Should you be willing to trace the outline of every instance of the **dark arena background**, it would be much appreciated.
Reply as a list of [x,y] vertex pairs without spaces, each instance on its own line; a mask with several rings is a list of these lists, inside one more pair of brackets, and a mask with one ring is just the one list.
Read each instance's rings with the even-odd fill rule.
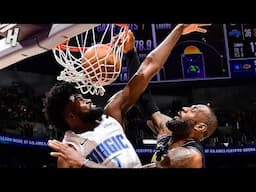
[[[204,141],[206,161],[206,168],[235,168],[240,167],[245,168],[256,167],[256,91],[255,87],[256,79],[256,25],[246,24],[213,24],[205,34],[194,33],[181,37],[162,70],[151,80],[152,94],[163,113],[171,115],[178,111],[182,106],[198,103],[210,103],[218,116],[219,126],[213,136]],[[56,78],[63,69],[54,58],[53,52],[49,49],[43,51],[39,54],[18,61],[0,70],[0,168],[56,168],[56,159],[49,155],[50,150],[47,146],[47,140],[53,138],[61,140],[63,135],[56,130],[52,125],[47,124],[44,114],[44,104],[46,93],[57,80]],[[143,163],[149,163],[155,146],[156,137],[147,126],[140,112],[135,105],[127,115],[126,132]],[[164,23],[162,24],[129,24],[129,28],[133,31],[136,39],[136,46],[141,60],[162,41],[175,25]],[[103,105],[111,95],[122,88],[128,80],[127,67],[123,64],[118,79],[110,85],[105,87],[106,91],[105,96],[95,96],[96,105]],[[100,30],[102,26],[97,26]],[[125,64],[125,56],[123,59]]]

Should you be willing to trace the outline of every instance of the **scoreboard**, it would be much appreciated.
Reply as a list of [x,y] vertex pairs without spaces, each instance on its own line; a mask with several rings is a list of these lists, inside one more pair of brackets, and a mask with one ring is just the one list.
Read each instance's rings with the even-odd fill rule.
[[[214,24],[208,27],[207,26],[208,32],[204,34],[196,32],[182,36],[177,43],[166,62],[158,74],[152,79],[152,83],[184,81],[204,80],[215,79],[227,79],[231,78],[230,68],[227,59],[227,54],[226,50],[227,48],[225,32],[226,26],[222,24]],[[159,24],[129,24],[129,27],[133,32],[135,36],[135,44],[141,63],[147,54],[159,45],[176,25],[174,24],[163,23]],[[112,84],[119,84],[126,83],[128,80],[126,61],[124,56],[124,59],[121,72],[119,78]]]
[[226,24],[224,26],[227,55],[227,61],[230,66],[231,75],[233,78],[252,77],[256,77],[256,25],[248,24]]
[[[256,24],[230,24],[213,24],[207,27],[208,31],[207,33],[194,32],[187,35],[181,36],[161,70],[152,78],[151,83],[190,81],[213,80],[218,79],[247,78],[251,79],[252,78],[256,79]],[[177,25],[170,23],[148,23],[144,24],[140,23],[128,24],[130,29],[133,31],[135,38],[135,44],[141,63],[149,53],[160,44],[173,29]],[[10,69],[25,71],[58,75],[61,69],[59,65],[52,65],[53,61],[52,53],[41,55],[19,63],[19,65],[14,65],[10,66]],[[113,84],[126,84],[129,80],[125,57],[124,55],[120,75]],[[106,23],[96,27],[96,37],[101,38],[106,26]]]

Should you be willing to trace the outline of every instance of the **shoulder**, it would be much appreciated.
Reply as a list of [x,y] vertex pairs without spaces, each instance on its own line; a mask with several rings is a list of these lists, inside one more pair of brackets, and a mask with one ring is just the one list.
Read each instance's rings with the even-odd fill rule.
[[179,168],[202,168],[203,165],[202,160],[202,155],[197,149],[193,147],[188,147],[180,146],[168,150],[168,156],[170,160],[172,167]]
[[102,118],[100,125],[95,128],[94,130],[95,132],[102,131],[106,132],[106,129],[108,130],[107,132],[109,132],[111,130],[121,129],[121,130],[123,129],[121,125],[116,119],[112,117],[107,115],[103,115]]
[[78,135],[71,131],[66,131],[63,138],[62,142],[67,142],[65,141],[73,140],[73,139],[78,137]]

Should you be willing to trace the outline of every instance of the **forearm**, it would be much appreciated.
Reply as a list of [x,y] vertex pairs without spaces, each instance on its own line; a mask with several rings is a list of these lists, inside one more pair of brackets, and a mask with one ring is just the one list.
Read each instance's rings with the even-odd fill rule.
[[[139,99],[137,103],[137,104],[141,110],[145,117],[145,119],[150,119],[151,115],[155,112],[159,110],[159,109],[156,103],[153,99],[150,88],[150,86],[148,86]],[[134,48],[126,54],[127,58],[127,61],[128,73],[130,79],[137,71],[140,66],[140,62],[139,57],[135,48]]]
[[148,85],[149,81],[154,77],[164,64],[168,57],[171,51],[182,34],[183,30],[183,25],[177,25],[162,43],[145,58],[135,75],[131,78],[126,87],[125,87],[120,95],[122,95],[121,103],[121,107],[124,114],[129,110],[132,105],[134,105],[139,98],[140,96],[145,90]]
[[126,58],[127,58],[126,62],[128,70],[128,73],[129,79],[135,74],[140,66],[140,62],[139,57],[135,48],[133,49],[126,54]]
[[166,38],[152,51],[150,52],[148,56],[147,56],[152,64],[159,70],[161,69],[162,65],[164,65],[172,50],[175,46],[181,36],[183,32],[184,26],[183,24],[178,24]]
[[151,119],[152,114],[159,111],[159,106],[158,108],[157,104],[153,98],[152,94],[151,93],[151,89],[149,84],[148,86],[139,99],[137,103],[141,110],[144,115],[145,119],[147,120]]
[[152,120],[151,119],[152,125],[153,131],[154,131],[158,138],[162,136],[163,135],[168,135],[172,133],[166,126],[166,122],[172,119],[172,118],[166,115],[161,113],[162,112],[156,112],[152,114],[151,118]]
[[[149,56],[152,57],[152,63],[157,66],[158,65],[163,65],[166,61],[171,52],[171,51],[174,47],[182,34],[184,26],[180,24],[174,28],[174,29],[159,46],[150,53]],[[159,111],[159,109],[157,105],[152,96],[149,86],[147,88],[141,96],[139,100],[139,103],[143,106],[142,109],[143,109],[147,119],[151,118],[154,119],[154,116],[152,116],[155,112]],[[158,132],[161,132],[163,129],[165,133],[166,127],[162,128],[164,127],[158,123],[153,127],[160,130],[153,130]],[[160,67],[157,68],[160,69]]]

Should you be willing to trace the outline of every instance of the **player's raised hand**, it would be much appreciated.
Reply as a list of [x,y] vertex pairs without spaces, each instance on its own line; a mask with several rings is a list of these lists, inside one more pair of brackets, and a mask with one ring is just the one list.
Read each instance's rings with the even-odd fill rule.
[[196,32],[205,33],[207,32],[207,29],[201,27],[204,27],[211,26],[211,24],[183,24],[184,27],[183,30],[182,34],[184,35],[188,34],[192,32]]
[[113,37],[111,44],[113,45],[113,44],[117,43],[118,46],[120,46],[124,43],[123,54],[124,52],[125,54],[129,52],[130,51],[132,51],[135,47],[135,38],[133,33],[130,29],[126,32],[125,32],[121,35],[125,35],[124,33],[126,33],[127,37],[125,41],[125,42],[122,41],[125,39],[119,37],[121,36],[118,35]]
[[133,32],[130,30],[128,30],[127,37],[127,39],[125,43],[124,42],[124,47],[123,51],[124,53],[128,53],[130,51],[134,49],[135,45],[135,38]]
[[83,157],[81,154],[72,147],[64,143],[60,142],[56,140],[49,140],[48,142],[48,146],[55,150],[55,152],[50,152],[50,155],[54,157],[61,158],[65,161],[66,164],[73,168],[82,167],[84,158]]

